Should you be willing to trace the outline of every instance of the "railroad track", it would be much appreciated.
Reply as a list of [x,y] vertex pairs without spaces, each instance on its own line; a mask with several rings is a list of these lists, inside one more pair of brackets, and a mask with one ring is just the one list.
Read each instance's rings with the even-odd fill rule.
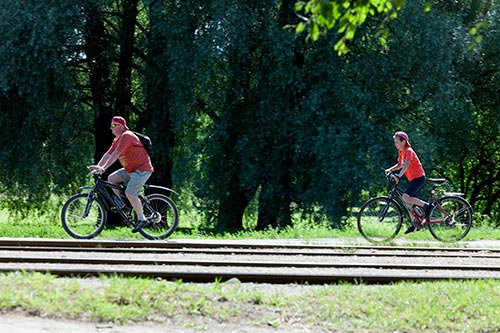
[[170,240],[161,242],[141,241],[87,241],[44,239],[0,239],[0,272],[22,271],[48,273],[59,276],[86,277],[105,275],[131,276],[174,280],[181,279],[186,282],[205,282],[224,281],[235,278],[243,282],[278,283],[300,283],[319,284],[344,282],[389,283],[406,280],[500,279],[500,249],[428,247],[377,246],[299,245],[268,243],[221,242],[185,241]]

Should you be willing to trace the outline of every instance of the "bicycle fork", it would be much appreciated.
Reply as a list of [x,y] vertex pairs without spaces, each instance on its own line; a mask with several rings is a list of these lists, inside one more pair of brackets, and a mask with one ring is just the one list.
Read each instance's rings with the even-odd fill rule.
[[85,218],[87,218],[89,214],[90,210],[94,200],[94,192],[89,192],[88,196],[87,197],[87,203],[82,217]]
[[388,200],[384,203],[380,204],[382,205],[382,207],[378,215],[378,222],[382,223],[386,216],[388,210],[391,203],[391,199],[389,197]]

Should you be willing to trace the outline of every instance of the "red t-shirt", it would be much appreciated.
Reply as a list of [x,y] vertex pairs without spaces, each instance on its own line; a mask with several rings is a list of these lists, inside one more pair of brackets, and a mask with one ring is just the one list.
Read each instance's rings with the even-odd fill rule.
[[115,138],[111,146],[106,153],[111,154],[117,149],[119,152],[119,160],[126,172],[130,173],[136,171],[142,171],[153,172],[154,170],[149,156],[137,136],[132,131],[128,130],[119,135],[119,137]]
[[398,163],[402,165],[406,161],[410,162],[408,169],[405,171],[405,175],[409,181],[420,177],[425,176],[425,173],[422,165],[417,155],[411,147],[410,147],[398,152]]

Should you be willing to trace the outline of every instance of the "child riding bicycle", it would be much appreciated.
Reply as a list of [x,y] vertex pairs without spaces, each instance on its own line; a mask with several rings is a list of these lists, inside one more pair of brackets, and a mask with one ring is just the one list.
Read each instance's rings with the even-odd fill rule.
[[[424,222],[429,220],[429,216],[433,206],[416,197],[420,189],[422,188],[426,181],[425,171],[416,153],[411,147],[408,135],[404,132],[398,130],[393,137],[395,146],[398,150],[398,155],[397,164],[385,170],[386,176],[394,171],[400,170],[399,174],[393,174],[392,177],[395,182],[399,182],[399,179],[404,175],[406,176],[409,182],[408,186],[403,195],[404,201],[411,207],[418,206],[423,208],[425,212],[425,218]],[[419,226],[410,225],[410,226],[405,233],[406,234],[420,230]]]

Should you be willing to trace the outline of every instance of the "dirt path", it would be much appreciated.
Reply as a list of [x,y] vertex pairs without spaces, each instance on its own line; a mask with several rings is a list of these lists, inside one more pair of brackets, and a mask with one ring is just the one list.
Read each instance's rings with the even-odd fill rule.
[[[193,328],[186,328],[181,325],[167,322],[165,323],[149,323],[131,324],[123,326],[112,324],[95,323],[58,319],[41,318],[20,314],[2,314],[0,317],[0,332],[5,333],[111,333],[198,333],[202,332],[219,333],[274,333],[278,332],[295,333],[302,333],[313,332],[306,328],[291,329],[282,327],[278,329],[271,327],[256,327],[254,326],[242,327],[236,324],[228,324],[212,323],[209,328],[203,325]],[[315,333],[320,333],[316,330]]]

